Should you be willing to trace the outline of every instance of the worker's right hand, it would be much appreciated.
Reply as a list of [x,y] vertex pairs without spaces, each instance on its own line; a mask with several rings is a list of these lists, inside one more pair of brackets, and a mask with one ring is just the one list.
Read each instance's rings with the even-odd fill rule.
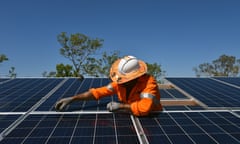
[[116,102],[109,102],[107,105],[107,109],[111,112],[112,112],[116,111],[120,109],[120,103]]
[[66,97],[68,98],[64,98],[60,100],[57,102],[56,101],[55,108],[57,111],[61,111],[69,104],[73,101],[73,98],[71,97]]

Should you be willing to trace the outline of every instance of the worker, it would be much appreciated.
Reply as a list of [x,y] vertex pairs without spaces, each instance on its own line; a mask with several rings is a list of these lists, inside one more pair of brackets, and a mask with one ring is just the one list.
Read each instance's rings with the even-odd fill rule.
[[56,110],[62,111],[66,106],[74,101],[85,100],[97,100],[104,97],[109,96],[116,94],[118,95],[119,102],[115,102],[113,101],[108,103],[106,107],[110,112],[114,112],[119,110],[130,111],[133,115],[138,116],[144,116],[149,115],[151,111],[158,111],[162,110],[162,106],[160,103],[160,92],[156,81],[153,76],[147,74],[147,65],[142,60],[138,60],[135,56],[126,56],[122,58],[115,61],[111,67],[110,72],[110,77],[112,82],[105,86],[97,88],[92,88],[85,92],[76,95],[71,97],[64,98],[58,101],[55,106]]

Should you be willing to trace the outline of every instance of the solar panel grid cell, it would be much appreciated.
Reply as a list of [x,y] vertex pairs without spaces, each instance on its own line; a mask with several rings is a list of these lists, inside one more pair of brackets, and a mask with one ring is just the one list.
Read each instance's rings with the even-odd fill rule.
[[175,89],[160,89],[161,98],[175,99],[179,98],[177,99],[188,99],[188,97],[187,97],[183,94],[177,90]]

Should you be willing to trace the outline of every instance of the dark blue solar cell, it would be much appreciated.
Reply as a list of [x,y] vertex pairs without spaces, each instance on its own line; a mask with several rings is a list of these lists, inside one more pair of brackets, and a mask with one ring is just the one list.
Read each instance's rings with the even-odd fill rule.
[[191,134],[200,134],[205,132],[201,129],[202,128],[195,126],[197,125],[182,125],[181,127],[183,128],[186,133]]
[[59,127],[55,128],[53,133],[52,134],[53,137],[71,137],[73,133],[74,128],[70,127],[72,128],[62,127],[61,127],[57,126]]
[[52,132],[52,128],[44,127],[36,127],[38,128],[34,128],[29,137],[33,137],[37,136],[38,137],[48,137],[51,133]]
[[[48,138],[49,137],[43,137],[39,138],[38,136],[38,138],[34,137],[33,138],[29,138],[24,141],[24,143],[29,144],[41,144],[46,142]],[[16,142],[18,142],[23,140],[19,140]]]
[[240,141],[235,138],[235,137],[225,134],[211,134],[212,137],[217,141],[219,142],[217,143],[221,143],[225,144],[229,143],[232,144],[236,144],[240,142]]
[[159,118],[158,120],[159,124],[167,126],[165,125],[175,125],[176,124],[174,120],[170,118]]
[[173,143],[176,144],[180,144],[184,143],[185,144],[193,144],[194,143],[187,135],[183,135],[177,134],[179,135],[168,135],[168,136]]
[[112,135],[113,136],[109,135],[111,136],[107,135],[103,137],[99,136],[101,137],[95,137],[94,142],[96,144],[111,144],[116,142],[116,137]]
[[11,125],[14,121],[16,121],[20,115],[0,115],[0,133],[6,128]]
[[201,144],[213,144],[218,143],[212,138],[208,136],[210,135],[204,134],[200,134],[202,133],[198,134],[191,134],[190,132],[190,136],[196,143]]
[[18,137],[12,137],[14,138],[4,139],[1,141],[0,142],[2,144],[17,144],[22,141],[24,141],[25,138],[23,136],[22,138]]
[[86,127],[76,128],[74,134],[75,137],[84,136],[92,136],[93,133],[94,135],[94,130],[95,130],[94,126],[90,126]]
[[187,97],[183,94],[177,90],[175,89],[160,89],[161,98],[165,98],[172,99],[180,98],[181,100],[181,98],[188,99],[188,97]]
[[219,127],[220,127],[225,131],[229,133],[239,133],[240,135],[240,128],[235,125],[229,125],[231,124],[227,125],[219,125]]
[[212,133],[222,133],[223,132],[222,129],[221,129],[216,125],[208,124],[206,125],[201,125],[201,128],[205,131],[211,134]]
[[88,137],[81,136],[77,137],[73,137],[71,141],[72,144],[76,144],[80,143],[80,142],[84,144],[93,143],[93,141],[94,137]]
[[70,142],[71,138],[72,137],[52,137],[48,139],[47,142],[47,143],[52,144],[66,144]]
[[155,125],[152,126],[144,127],[144,131],[146,136],[151,135],[149,136],[156,135],[164,135],[164,134],[163,130],[159,127],[155,127],[157,126]]
[[150,144],[172,144],[169,139],[166,135],[153,135],[150,137],[148,137],[148,140]]
[[27,128],[15,128],[14,131],[11,132],[8,136],[9,137],[13,137],[11,138],[18,137],[23,137],[24,138],[28,136],[28,135],[32,130],[33,129],[29,127]]
[[177,125],[173,125],[169,126],[161,125],[164,131],[167,135],[182,134],[184,134],[183,130],[178,126]]

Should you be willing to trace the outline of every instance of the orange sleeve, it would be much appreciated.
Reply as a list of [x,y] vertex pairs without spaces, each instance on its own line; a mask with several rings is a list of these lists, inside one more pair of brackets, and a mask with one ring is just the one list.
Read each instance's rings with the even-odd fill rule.
[[[107,86],[106,86],[98,88],[91,88],[90,91],[97,100],[101,98],[115,94],[115,92],[114,88],[113,88],[111,83]],[[110,85],[111,88],[109,88]]]
[[136,116],[144,116],[148,115],[151,111],[152,110],[153,100],[149,98],[144,98],[140,100],[132,103],[131,105],[131,109],[132,113]]

